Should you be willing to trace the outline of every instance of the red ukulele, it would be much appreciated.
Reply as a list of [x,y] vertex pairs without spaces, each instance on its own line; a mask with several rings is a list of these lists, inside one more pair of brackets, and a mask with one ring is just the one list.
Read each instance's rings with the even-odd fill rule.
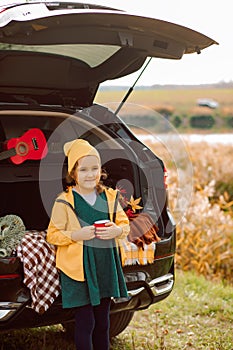
[[26,132],[19,138],[13,138],[5,142],[5,146],[6,150],[0,153],[0,160],[9,158],[15,164],[20,164],[29,159],[34,160],[38,160],[43,158],[47,155],[48,149],[46,139],[42,131],[36,128],[32,128]]

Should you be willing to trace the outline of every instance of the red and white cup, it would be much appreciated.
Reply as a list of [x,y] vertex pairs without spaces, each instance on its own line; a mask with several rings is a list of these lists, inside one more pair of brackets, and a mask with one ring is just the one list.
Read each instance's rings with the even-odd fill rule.
[[110,220],[97,220],[99,221],[95,221],[94,224],[95,228],[104,227],[105,227],[105,224],[110,222]]
[[97,227],[98,228],[105,227],[105,224],[110,222],[110,220],[99,220],[94,222],[95,230],[95,234],[98,239],[98,232],[96,232]]

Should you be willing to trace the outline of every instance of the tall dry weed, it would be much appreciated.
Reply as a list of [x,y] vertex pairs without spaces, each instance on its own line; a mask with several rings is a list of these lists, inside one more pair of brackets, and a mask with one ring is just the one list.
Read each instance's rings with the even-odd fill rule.
[[214,188],[214,180],[202,189],[196,190],[193,194],[191,204],[184,216],[182,221],[177,225],[177,253],[176,257],[177,267],[183,270],[195,270],[199,273],[211,278],[222,278],[233,282],[232,274],[233,270],[233,220],[229,213],[224,212],[218,203],[211,204],[209,197],[213,192]]
[[[211,279],[224,279],[233,283],[233,204],[231,194],[225,190],[224,193],[220,193],[216,185],[220,182],[227,184],[233,183],[233,177],[232,146],[216,144],[212,145],[205,143],[188,143],[187,147],[193,171],[192,175],[183,176],[183,183],[180,182],[177,175],[178,171],[173,165],[171,168],[168,161],[169,201],[170,205],[175,217],[179,218],[177,222],[177,246],[176,263],[177,267],[183,270],[194,270],[203,275]],[[192,183],[193,192],[186,195],[190,197],[189,205],[185,209],[178,206],[178,193],[185,191],[188,183]],[[185,168],[182,168],[183,174],[185,174]],[[149,145],[153,150],[154,144]],[[179,210],[184,210],[180,214]]]

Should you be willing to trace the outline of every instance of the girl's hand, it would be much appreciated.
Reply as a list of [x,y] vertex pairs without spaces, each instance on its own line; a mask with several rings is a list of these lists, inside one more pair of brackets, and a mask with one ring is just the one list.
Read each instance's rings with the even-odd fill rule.
[[75,241],[91,240],[92,239],[95,237],[95,227],[93,226],[85,226],[80,229],[80,230],[72,232],[71,237],[72,240]]
[[122,228],[118,226],[114,223],[113,222],[109,222],[105,224],[105,227],[100,227],[96,228],[96,236],[97,238],[105,240],[112,239],[119,236],[122,232]]

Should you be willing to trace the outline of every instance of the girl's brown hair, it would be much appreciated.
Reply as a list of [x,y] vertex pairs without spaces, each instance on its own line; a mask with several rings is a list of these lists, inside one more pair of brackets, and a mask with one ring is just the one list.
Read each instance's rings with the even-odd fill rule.
[[[67,171],[66,180],[66,184],[69,188],[69,186],[74,186],[76,185],[75,176],[75,172],[78,165],[78,161],[77,161],[74,166],[70,173],[68,172]],[[103,168],[101,168],[101,179],[97,185],[96,184],[96,189],[98,193],[102,193],[104,190],[105,186],[103,184],[102,180],[105,180],[107,177],[107,173],[105,169]]]

